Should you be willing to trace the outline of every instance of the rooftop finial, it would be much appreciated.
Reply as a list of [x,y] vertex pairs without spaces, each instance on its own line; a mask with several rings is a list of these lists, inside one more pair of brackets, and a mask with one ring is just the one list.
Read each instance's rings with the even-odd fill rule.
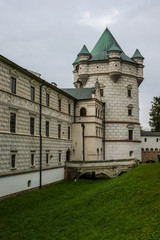
[[106,31],[108,29],[108,25],[106,23]]

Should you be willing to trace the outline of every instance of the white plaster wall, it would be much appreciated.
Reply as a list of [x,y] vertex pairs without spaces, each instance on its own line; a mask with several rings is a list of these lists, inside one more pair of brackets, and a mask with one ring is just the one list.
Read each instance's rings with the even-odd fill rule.
[[[28,190],[39,186],[39,171],[35,172],[16,175],[0,177],[0,197],[2,197],[6,195],[12,194],[26,190]],[[61,168],[57,168],[48,170],[44,170],[42,173],[42,185],[48,184],[59,181],[64,180],[64,169],[63,167]],[[31,181],[31,185],[32,186],[28,187],[28,183],[29,179]]]
[[[105,149],[106,149],[105,158],[107,160],[116,160],[133,159],[133,158],[136,159],[141,160],[141,152],[140,143],[132,142],[106,142],[105,145],[106,146]],[[133,151],[133,156],[129,156],[129,152],[132,151]]]
[[[141,136],[141,142],[142,140],[141,144],[141,148],[144,148],[144,151],[147,147],[150,151],[151,148],[155,149],[156,147],[159,151],[160,147],[160,136]],[[145,143],[145,139],[146,137],[147,141]],[[158,143],[157,141],[158,138]]]

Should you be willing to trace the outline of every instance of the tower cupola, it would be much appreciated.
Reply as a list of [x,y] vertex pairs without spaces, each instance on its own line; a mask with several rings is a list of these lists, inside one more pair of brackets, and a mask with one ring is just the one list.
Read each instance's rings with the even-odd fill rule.
[[143,62],[144,58],[138,49],[136,49],[135,53],[133,55],[132,59],[136,62],[138,63],[137,79],[138,85],[139,86],[143,80],[143,69],[144,67]]
[[108,49],[109,63],[109,75],[114,82],[117,82],[121,75],[121,59],[120,61],[122,51],[120,47],[116,43],[115,41],[109,50]]
[[143,64],[144,57],[142,55],[138,49],[137,48],[132,57],[132,59],[138,63],[139,64]]
[[90,57],[91,55],[86,46],[84,45],[81,50],[78,54],[79,61],[87,61]]

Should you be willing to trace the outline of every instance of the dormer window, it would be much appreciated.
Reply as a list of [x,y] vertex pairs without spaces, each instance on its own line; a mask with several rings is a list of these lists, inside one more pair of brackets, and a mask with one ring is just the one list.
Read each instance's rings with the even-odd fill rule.
[[86,116],[86,109],[85,108],[81,108],[80,111],[80,116]]

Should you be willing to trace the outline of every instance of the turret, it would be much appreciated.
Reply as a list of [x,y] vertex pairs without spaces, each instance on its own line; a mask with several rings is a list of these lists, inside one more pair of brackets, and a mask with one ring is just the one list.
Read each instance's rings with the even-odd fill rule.
[[[87,62],[91,55],[86,46],[84,45],[81,50],[77,56],[77,58],[73,64],[75,65],[75,66],[75,70],[73,72],[75,77],[74,84],[76,88],[84,87],[88,78]],[[78,64],[76,65],[74,64]]]
[[114,42],[112,46],[108,51],[109,61],[109,74],[112,79],[116,82],[117,82],[121,75],[121,59],[120,61],[122,51],[120,47]]
[[78,54],[78,57],[80,62],[83,61],[87,61],[89,59],[91,55],[88,50],[86,46],[84,45],[81,50]]
[[140,85],[143,80],[143,69],[144,67],[143,62],[144,58],[138,49],[136,49],[136,50],[132,57],[133,60],[138,63],[137,79],[138,85]]
[[132,59],[138,63],[139,64],[143,64],[144,57],[142,55],[138,49],[137,48],[134,54],[133,53]]

